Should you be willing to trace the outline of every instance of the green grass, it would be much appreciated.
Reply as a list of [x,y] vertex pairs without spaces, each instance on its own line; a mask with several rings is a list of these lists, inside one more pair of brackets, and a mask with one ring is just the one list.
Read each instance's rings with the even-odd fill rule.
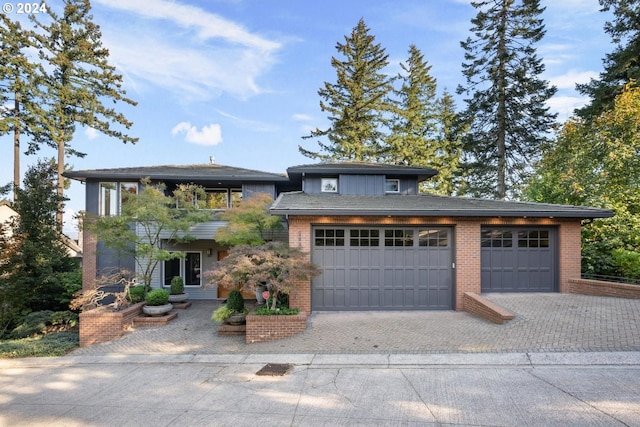
[[79,346],[79,336],[78,332],[70,331],[63,332],[54,332],[29,338],[2,340],[0,342],[0,358],[44,357],[62,356]]

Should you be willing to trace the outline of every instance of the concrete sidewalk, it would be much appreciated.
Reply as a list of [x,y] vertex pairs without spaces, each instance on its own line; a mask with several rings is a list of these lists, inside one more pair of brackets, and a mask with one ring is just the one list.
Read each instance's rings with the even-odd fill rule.
[[[86,356],[0,361],[0,426],[283,426],[581,426],[640,426],[640,352],[598,353],[419,354],[407,355],[340,354],[132,355]],[[292,371],[282,376],[259,376],[255,374],[267,363],[292,363]]]

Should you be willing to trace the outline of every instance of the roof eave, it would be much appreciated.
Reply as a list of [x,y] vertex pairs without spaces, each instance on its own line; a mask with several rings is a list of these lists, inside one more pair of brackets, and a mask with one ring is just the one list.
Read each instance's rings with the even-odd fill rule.
[[582,211],[570,212],[548,211],[524,212],[509,212],[493,210],[373,210],[351,209],[293,209],[271,208],[270,213],[277,215],[310,216],[411,216],[434,217],[491,217],[514,218],[565,218],[586,219],[605,218],[612,217],[613,213],[609,211],[591,212]]

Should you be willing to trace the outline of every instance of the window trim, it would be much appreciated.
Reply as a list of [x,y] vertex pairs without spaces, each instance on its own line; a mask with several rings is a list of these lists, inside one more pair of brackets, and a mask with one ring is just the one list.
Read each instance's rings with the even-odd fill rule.
[[[140,191],[140,187],[138,182],[128,181],[100,181],[98,184],[98,216],[119,216],[121,213],[123,193],[123,187],[128,185],[135,186],[136,192],[136,196]],[[110,185],[108,184],[116,186],[112,191],[115,190],[115,212],[108,215],[105,215],[103,208],[104,206],[103,201],[104,203],[103,196],[104,198],[103,189],[104,189],[103,185]]]
[[[398,179],[385,179],[385,193],[395,194],[399,194],[400,192],[400,180]],[[395,190],[389,190],[388,188],[388,184],[392,182],[395,182]]]
[[326,193],[337,193],[338,191],[338,178],[321,178],[321,189],[320,187],[321,192]]
[[[202,250],[186,250],[184,251],[178,251],[180,252],[184,252],[185,255],[185,259],[178,258],[177,261],[179,261],[179,275],[183,280],[185,288],[193,288],[191,289],[200,288],[203,286],[203,279],[202,275],[203,269],[203,261],[204,259]],[[186,279],[186,254],[198,254],[200,258],[200,270],[199,285],[191,285],[187,284]],[[162,262],[162,272],[161,283],[163,288],[168,288],[166,277],[166,263],[177,260],[173,259]]]

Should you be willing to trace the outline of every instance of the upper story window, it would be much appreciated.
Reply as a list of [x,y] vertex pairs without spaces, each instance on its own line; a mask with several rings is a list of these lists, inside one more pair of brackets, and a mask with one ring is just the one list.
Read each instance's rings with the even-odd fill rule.
[[385,179],[385,193],[399,193],[400,191],[400,184],[399,179]]
[[338,179],[336,178],[322,178],[321,181],[321,192],[333,193],[337,193],[338,189]]
[[99,207],[99,215],[104,216],[114,216],[119,215],[126,200],[127,195],[136,195],[138,192],[138,184],[134,182],[100,182]]
[[205,200],[198,200],[197,206],[201,209],[226,209],[230,207],[237,207],[242,200],[242,189],[205,189],[206,195]]

